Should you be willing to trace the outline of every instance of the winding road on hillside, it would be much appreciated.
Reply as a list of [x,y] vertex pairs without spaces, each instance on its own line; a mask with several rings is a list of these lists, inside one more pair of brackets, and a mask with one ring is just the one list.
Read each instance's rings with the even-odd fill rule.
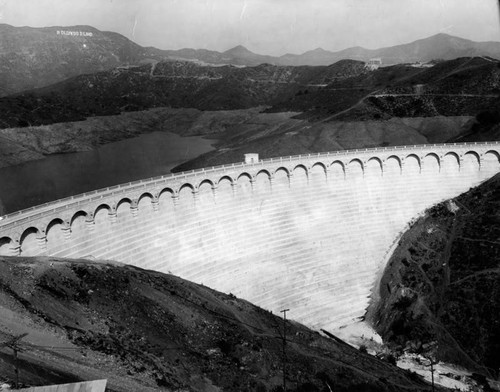
[[[346,109],[336,113],[322,120],[322,122],[327,122],[335,118],[336,118],[342,114],[346,113],[350,111],[360,105],[366,99],[372,96],[373,96],[373,92],[368,94],[363,97],[353,105],[350,107]],[[378,90],[374,92],[377,92],[381,90]]]
[[381,94],[371,94],[370,96],[378,98],[383,97],[399,97],[422,96],[431,96],[454,97],[482,97],[493,98],[500,97],[500,94],[451,94],[427,93],[423,94],[409,93],[398,94],[392,93],[383,93]]
[[380,90],[370,93],[363,97],[353,105],[348,108],[334,114],[322,120],[322,122],[327,122],[339,116],[352,110],[360,105],[368,98],[373,97],[377,98],[392,97],[434,97],[432,96],[441,97],[465,97],[467,98],[472,97],[495,98],[499,98],[500,94],[434,94],[430,93],[422,94],[411,93],[405,94],[381,93],[376,93]]
[[[407,93],[403,94],[387,93],[380,93],[384,89],[378,89],[380,90],[373,91],[363,97],[353,105],[322,120],[322,122],[328,122],[354,109],[362,104],[369,97],[381,98],[388,97],[410,97],[414,96],[443,97],[460,97],[471,98],[475,97],[492,98],[496,98],[500,97],[500,94],[456,94],[422,93]],[[469,65],[474,61],[474,56],[468,60],[454,68],[449,72],[434,81],[441,80],[460,71],[463,71],[467,69],[472,69],[475,67]],[[496,62],[498,61],[482,56],[479,57],[490,62]],[[412,77],[411,76],[401,79],[402,80]]]

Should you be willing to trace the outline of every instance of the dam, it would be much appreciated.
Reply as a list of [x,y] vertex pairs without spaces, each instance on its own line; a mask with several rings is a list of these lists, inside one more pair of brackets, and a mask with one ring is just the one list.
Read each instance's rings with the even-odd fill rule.
[[360,319],[364,314],[377,278],[383,270],[391,250],[413,219],[436,203],[456,196],[479,184],[500,171],[500,142],[406,146],[366,149],[268,159],[249,164],[241,163],[152,178],[94,191],[45,204],[4,216],[0,223],[0,254],[15,256],[45,255],[58,257],[107,259],[172,274],[245,299],[271,311],[287,308],[294,310],[292,318],[314,328],[335,329]]

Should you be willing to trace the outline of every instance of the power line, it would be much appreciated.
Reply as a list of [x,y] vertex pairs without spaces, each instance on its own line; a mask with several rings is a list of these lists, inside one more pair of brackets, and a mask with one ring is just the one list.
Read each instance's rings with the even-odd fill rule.
[[283,314],[283,388],[284,392],[286,392],[286,312],[290,310],[291,309],[284,309],[279,312]]
[[[283,341],[283,356],[284,360],[283,367],[283,385],[286,389],[286,368],[285,364],[286,358],[286,351],[285,346],[287,342],[289,342],[311,349],[311,347],[304,342],[286,338],[286,313],[290,309],[285,309],[279,312],[283,314],[283,336],[278,326],[277,331],[280,336],[270,333],[269,329],[264,329],[260,327],[243,321],[235,317],[230,316],[208,308],[203,304],[198,303],[175,292],[171,291],[171,294],[177,296],[187,302],[192,304],[198,308],[210,313],[215,316],[220,318],[230,320],[239,324],[249,327],[271,339],[279,339]],[[27,343],[23,343],[24,345],[35,349],[56,350],[67,351],[88,350],[93,351],[93,349],[89,347],[77,346],[79,347],[62,347],[38,345]],[[340,357],[336,358],[329,358],[342,363],[343,363],[359,370],[364,371],[363,368],[343,359]],[[172,346],[163,348],[165,350],[175,350],[184,349],[184,346]],[[311,335],[317,334],[317,332],[307,331]],[[272,315],[273,319],[276,320],[276,316]],[[211,348],[214,346],[207,346],[205,348]],[[339,338],[334,340],[340,340]]]
[[14,358],[15,374],[15,387],[17,390],[19,383],[19,379],[18,356],[18,351],[22,351],[22,348],[19,346],[21,338],[22,339],[29,334],[28,333],[24,333],[13,337],[8,341],[1,344],[0,343],[0,347],[8,347],[12,349],[13,351]]

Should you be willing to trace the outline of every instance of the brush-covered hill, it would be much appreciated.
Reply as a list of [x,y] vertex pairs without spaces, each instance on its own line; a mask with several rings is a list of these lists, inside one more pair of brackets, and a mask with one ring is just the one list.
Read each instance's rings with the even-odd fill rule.
[[403,235],[386,268],[379,287],[380,300],[373,303],[369,314],[374,326],[384,339],[399,351],[406,349],[425,353],[434,342],[438,343],[435,354],[439,360],[457,364],[496,379],[500,368],[500,250],[500,174],[483,184],[456,198],[433,207]]
[[[290,110],[303,113],[300,117],[312,121],[382,119],[388,119],[394,117],[426,117],[439,116],[476,115],[482,111],[500,107],[500,62],[496,60],[474,57],[441,62],[430,68],[420,68],[407,65],[396,65],[334,81],[327,86],[305,94],[299,94],[274,105],[272,111],[281,111]],[[342,105],[347,100],[349,105]]]
[[0,92],[0,96],[6,95],[53,84],[77,75],[93,73],[129,64],[137,64],[142,61],[167,58],[159,53],[152,52],[136,44],[118,33],[101,31],[90,26],[57,26],[40,28],[22,27],[16,27],[6,24],[0,24]]
[[157,107],[195,108],[203,110],[219,110],[240,109],[273,104],[296,94],[302,89],[316,89],[338,79],[342,79],[366,72],[363,63],[354,61],[343,61],[327,67],[279,67],[264,64],[256,67],[237,68],[232,66],[216,67],[208,67],[186,62],[163,62],[135,67],[122,68],[74,77],[63,82],[40,89],[0,98],[0,128],[47,124],[79,120],[91,116],[118,114],[123,111],[134,111]]
[[194,108],[202,110],[234,110],[268,105],[270,112],[301,112],[300,118],[310,121],[353,120],[382,120],[394,117],[473,116],[483,111],[500,106],[500,63],[491,59],[475,58],[462,58],[441,63],[431,68],[419,68],[402,65],[382,68],[369,72],[360,61],[343,60],[329,66],[315,67],[284,67],[265,64],[254,67],[239,68],[231,66],[209,67],[187,62],[163,62],[124,69],[120,68],[88,75],[82,75],[48,87],[0,98],[0,127],[5,128],[81,120],[91,116],[119,114],[124,111],[143,110],[154,107]]
[[[4,258],[0,258],[0,337],[4,342],[14,335],[29,333],[20,343],[23,350],[20,354],[20,379],[26,385],[108,378],[108,391],[279,391],[282,384],[282,344],[283,322],[280,317],[242,300],[172,276],[115,263],[45,258]],[[344,343],[324,337],[292,321],[286,321],[287,391],[423,391],[431,389],[413,375],[359,351]],[[4,348],[0,351],[2,376],[13,380],[12,356],[9,349]]]
[[259,157],[263,159],[281,156],[285,157],[300,154],[309,154],[350,149],[449,142],[451,138],[469,132],[475,120],[467,116],[422,118],[393,118],[389,120],[310,122],[303,119],[287,118],[281,113],[262,113],[240,124],[229,126],[218,134],[219,142],[216,149],[184,163],[174,168],[174,172],[185,171],[242,161],[244,154],[250,152],[259,153]]

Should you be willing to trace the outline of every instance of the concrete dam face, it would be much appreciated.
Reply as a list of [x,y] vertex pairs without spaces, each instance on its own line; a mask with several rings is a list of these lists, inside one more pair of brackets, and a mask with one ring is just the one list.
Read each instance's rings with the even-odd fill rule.
[[500,170],[500,145],[496,143],[401,147],[348,151],[327,154],[281,158],[250,164],[239,164],[150,179],[114,187],[58,201],[6,216],[0,223],[0,253],[25,256],[42,255],[76,258],[110,259],[175,275],[246,299],[268,310],[292,309],[291,317],[313,328],[334,329],[354,321],[364,315],[372,289],[400,235],[417,215],[436,203],[455,196],[491,177]]

